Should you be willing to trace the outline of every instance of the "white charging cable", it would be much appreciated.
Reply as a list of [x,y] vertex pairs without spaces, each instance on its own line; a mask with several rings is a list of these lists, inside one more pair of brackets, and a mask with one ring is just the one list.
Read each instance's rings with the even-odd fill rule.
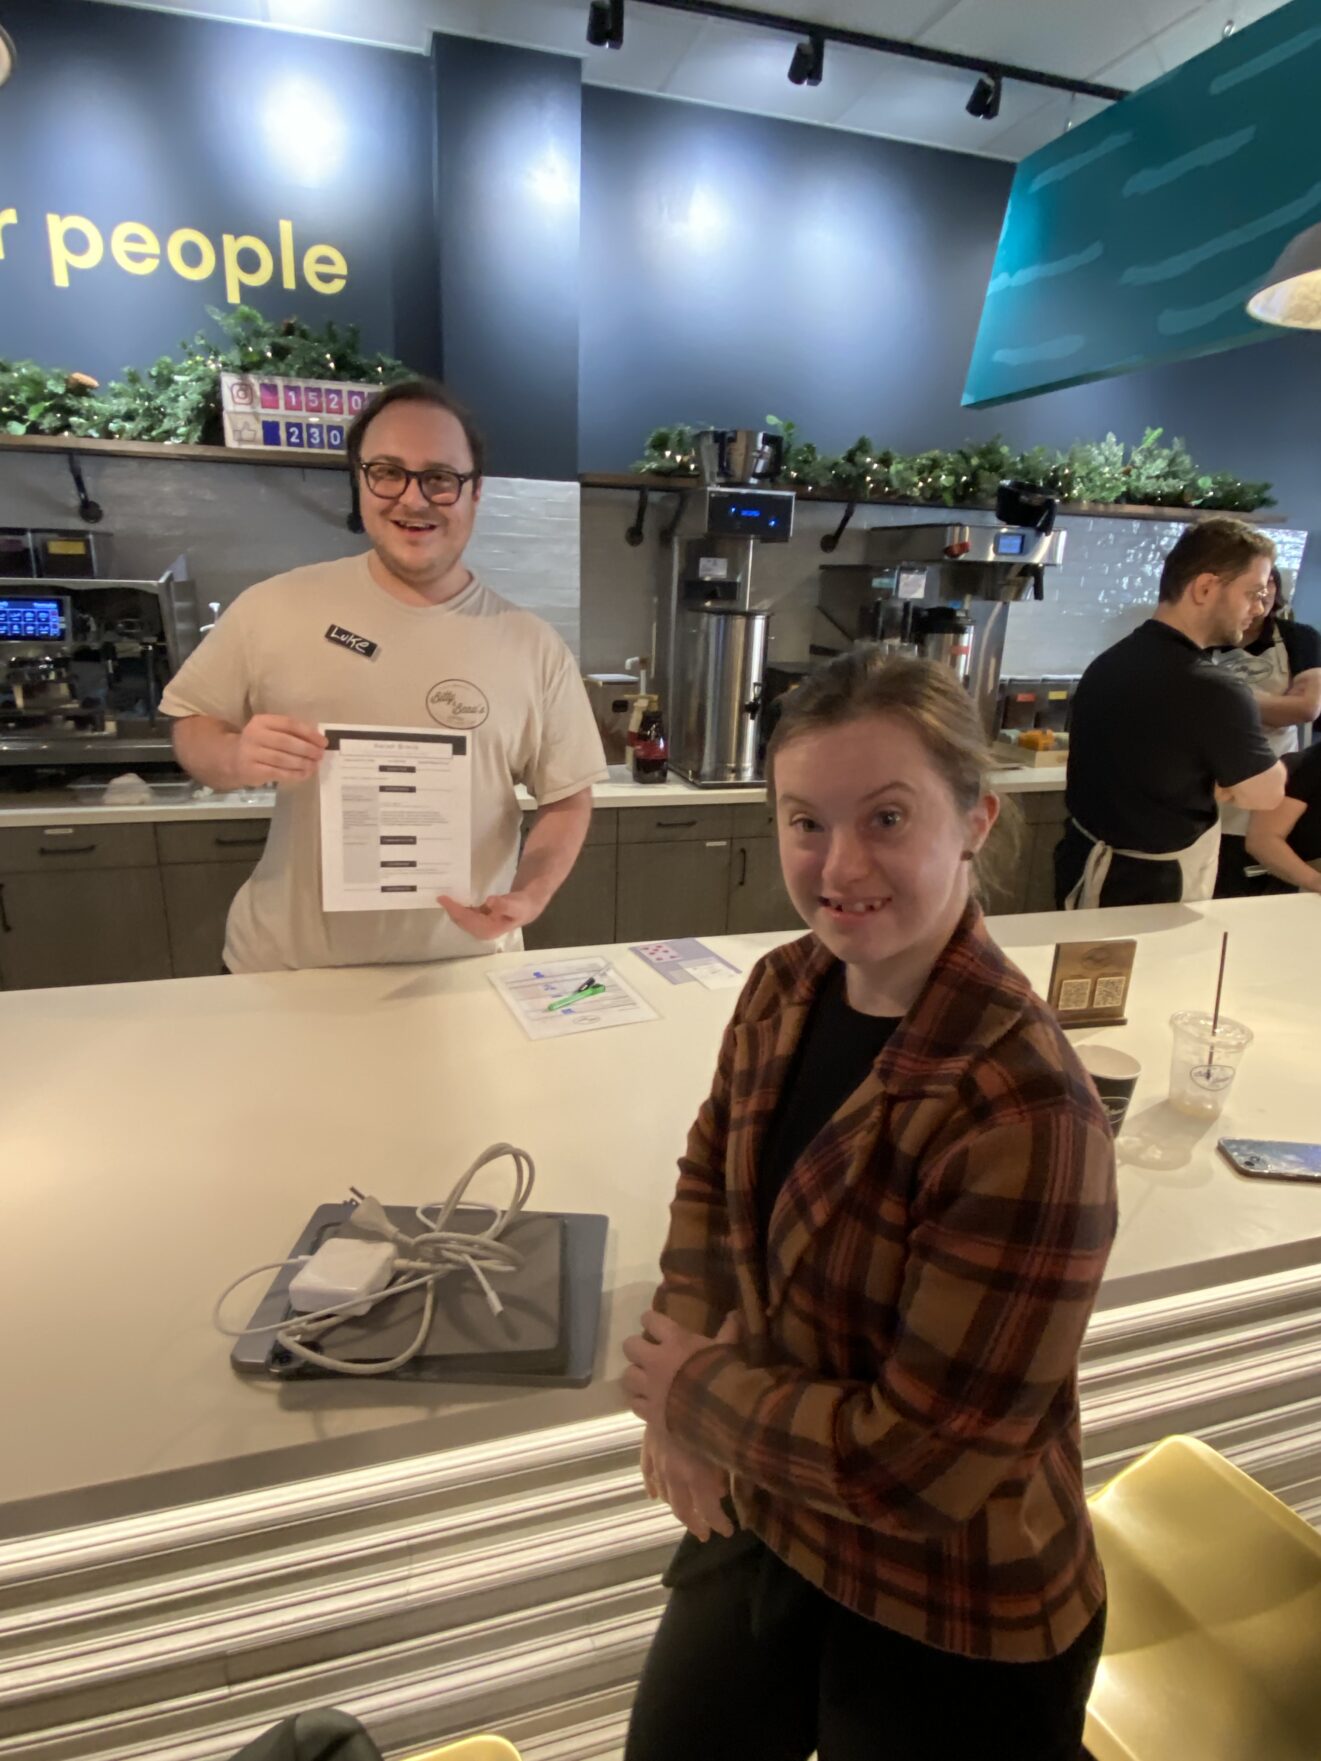
[[[490,1146],[475,1160],[444,1199],[420,1205],[415,1214],[424,1231],[416,1236],[391,1224],[383,1205],[374,1197],[349,1188],[356,1204],[348,1220],[356,1228],[393,1244],[397,1250],[390,1281],[377,1290],[360,1291],[317,1310],[258,1327],[231,1327],[220,1318],[223,1305],[242,1284],[262,1273],[307,1265],[314,1256],[301,1256],[252,1268],[234,1281],[219,1295],[212,1320],[218,1331],[230,1338],[269,1333],[292,1355],[312,1365],[350,1376],[383,1375],[403,1367],[423,1348],[433,1319],[436,1283],[453,1272],[468,1271],[477,1281],[494,1315],[503,1307],[489,1277],[514,1272],[524,1262],[520,1254],[500,1239],[506,1229],[525,1209],[535,1181],[535,1166],[529,1153],[504,1142]],[[406,1348],[390,1360],[365,1363],[338,1358],[314,1346],[347,1318],[363,1315],[383,1301],[415,1288],[424,1291],[423,1310],[417,1334]],[[513,1198],[503,1207],[490,1205],[492,1220],[485,1230],[471,1234],[447,1227],[474,1177],[488,1164],[506,1157],[513,1160],[515,1176]]]

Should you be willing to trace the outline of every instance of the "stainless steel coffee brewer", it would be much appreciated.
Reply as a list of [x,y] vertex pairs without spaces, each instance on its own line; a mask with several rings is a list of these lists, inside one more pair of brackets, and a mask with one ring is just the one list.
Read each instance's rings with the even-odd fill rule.
[[961,523],[875,527],[866,532],[863,563],[822,567],[816,652],[838,652],[858,641],[875,641],[898,652],[915,653],[951,668],[974,696],[989,738],[995,735],[1001,666],[1010,604],[1044,597],[1044,570],[1063,561],[1066,534],[1054,529],[1055,504],[1049,497],[1033,495],[1006,483],[997,498],[998,523],[979,525]]
[[793,533],[794,492],[772,487],[782,463],[782,437],[756,430],[709,430],[696,437],[704,487],[700,493],[688,495],[671,543],[668,573],[658,590],[654,682],[670,720],[670,765],[684,779],[701,787],[759,781],[758,722],[767,652],[769,612],[755,605],[753,574],[758,545],[787,542]]

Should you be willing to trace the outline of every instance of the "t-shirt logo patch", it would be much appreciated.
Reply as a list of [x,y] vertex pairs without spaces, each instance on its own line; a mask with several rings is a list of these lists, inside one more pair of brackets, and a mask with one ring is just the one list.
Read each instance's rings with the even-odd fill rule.
[[489,702],[483,691],[473,683],[462,679],[452,678],[440,682],[431,688],[426,700],[428,713],[439,725],[456,729],[470,729],[478,727],[487,720],[490,712]]
[[351,652],[369,660],[374,659],[378,652],[378,644],[333,622],[325,632],[325,639],[344,647]]

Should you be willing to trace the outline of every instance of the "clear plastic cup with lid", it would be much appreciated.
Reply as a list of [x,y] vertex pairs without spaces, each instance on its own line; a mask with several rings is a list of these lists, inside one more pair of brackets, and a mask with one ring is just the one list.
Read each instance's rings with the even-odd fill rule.
[[1170,1016],[1173,1039],[1168,1100],[1176,1110],[1188,1116],[1210,1120],[1220,1117],[1241,1059],[1254,1036],[1246,1025],[1223,1016],[1213,1025],[1213,1016],[1207,1012],[1184,1010]]

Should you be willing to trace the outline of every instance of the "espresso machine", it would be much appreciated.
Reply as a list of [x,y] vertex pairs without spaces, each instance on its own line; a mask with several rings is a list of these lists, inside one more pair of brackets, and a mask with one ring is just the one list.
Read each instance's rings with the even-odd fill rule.
[[834,654],[857,642],[876,642],[896,652],[916,654],[951,668],[974,696],[989,739],[996,734],[1000,674],[1010,605],[1023,599],[1044,599],[1044,570],[1063,561],[1066,534],[1054,529],[1055,501],[1014,484],[1001,484],[996,506],[998,523],[979,525],[956,523],[874,527],[866,533],[863,563],[822,567],[814,653]]
[[[180,556],[157,581],[106,579],[86,573],[58,573],[58,545],[46,568],[0,577],[0,768],[168,764],[172,757],[168,726],[158,712],[165,685],[198,640],[196,605],[186,559]],[[109,535],[96,534],[97,549],[104,554]]]
[[670,764],[689,783],[707,787],[760,781],[758,725],[767,652],[769,612],[755,605],[753,574],[759,544],[789,542],[793,528],[795,493],[773,486],[782,464],[783,437],[757,430],[707,430],[696,437],[704,488],[687,497],[670,546],[667,577],[659,584],[655,640],[654,684],[670,718]]

